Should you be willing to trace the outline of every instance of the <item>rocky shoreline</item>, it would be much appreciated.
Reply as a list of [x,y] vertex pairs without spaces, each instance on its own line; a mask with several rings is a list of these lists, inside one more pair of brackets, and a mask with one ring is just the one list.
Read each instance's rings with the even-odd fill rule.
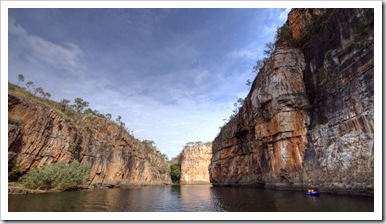
[[[21,184],[14,182],[8,182],[8,195],[17,195],[38,194],[60,192],[65,192],[58,190],[34,190],[23,187]],[[251,185],[244,185],[236,186],[217,184],[212,184],[213,187],[226,187],[247,188],[251,187],[256,188],[261,188],[274,190],[279,191],[302,191],[304,192],[308,189],[301,186],[297,186],[289,188],[284,186],[273,186]],[[326,191],[320,190],[318,191],[324,194],[332,194],[352,196],[361,196],[374,197],[374,192],[359,192],[337,191]],[[141,185],[119,186],[112,186],[107,186],[99,187],[102,188],[108,189],[117,188],[139,188],[143,187],[164,186],[177,186],[175,185]],[[76,189],[72,189],[71,191],[87,190],[97,189],[95,188],[89,188],[85,186],[82,186]],[[183,184],[184,186],[195,185],[212,185],[207,183],[195,183],[191,184]]]
[[91,187],[83,185],[76,188],[74,188],[67,190],[56,190],[58,189],[42,190],[30,189],[25,187],[21,184],[16,182],[9,182],[8,185],[8,195],[21,194],[21,195],[32,194],[51,193],[56,192],[75,191],[82,190],[99,189],[126,188],[134,188],[132,187],[138,188],[142,187],[163,186],[174,186],[171,184],[145,184],[137,185],[139,184],[127,185],[110,185],[112,184],[105,185],[98,187]]

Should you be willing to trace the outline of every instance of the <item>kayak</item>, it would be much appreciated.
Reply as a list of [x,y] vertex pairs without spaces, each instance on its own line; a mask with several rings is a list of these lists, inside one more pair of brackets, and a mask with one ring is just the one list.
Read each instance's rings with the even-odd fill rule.
[[306,192],[306,195],[317,196],[319,196],[319,192],[318,191],[314,191],[312,192]]

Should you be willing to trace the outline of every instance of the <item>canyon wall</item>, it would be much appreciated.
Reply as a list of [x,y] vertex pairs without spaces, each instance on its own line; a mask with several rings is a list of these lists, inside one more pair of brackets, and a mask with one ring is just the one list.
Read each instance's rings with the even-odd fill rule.
[[184,185],[185,184],[210,184],[208,167],[212,156],[211,151],[211,145],[207,144],[199,144],[201,145],[185,146],[181,154],[181,171],[180,184]]
[[[81,163],[89,162],[91,166],[90,180],[86,187],[106,187],[136,185],[156,185],[171,184],[168,163],[154,153],[150,153],[145,149],[143,144],[128,133],[124,128],[109,120],[89,114],[80,116],[76,121],[52,106],[53,102],[46,103],[31,96],[9,93],[8,98],[8,152],[9,170],[20,175],[24,174],[34,167],[41,167],[62,161],[69,162],[75,160]],[[14,89],[19,87],[13,86]]]
[[250,91],[238,113],[223,127],[213,143],[211,163],[209,167],[211,183],[216,186],[262,186],[271,188],[292,189],[317,188],[321,191],[348,193],[369,194],[373,193],[374,161],[373,129],[374,103],[374,95],[373,78],[374,74],[373,9],[292,9],[288,16],[288,20],[279,33],[276,48],[265,62],[254,81]]

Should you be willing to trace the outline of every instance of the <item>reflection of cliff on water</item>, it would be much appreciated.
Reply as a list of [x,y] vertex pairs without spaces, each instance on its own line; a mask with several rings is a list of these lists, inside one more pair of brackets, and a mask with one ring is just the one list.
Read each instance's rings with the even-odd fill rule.
[[213,187],[209,185],[184,185],[180,186],[136,187],[124,189],[94,189],[70,192],[66,192],[26,195],[8,195],[8,211],[13,212],[108,212],[218,212],[222,211],[237,212],[310,212],[314,211],[337,212],[350,212],[354,211],[367,212],[374,211],[374,197],[361,197],[327,194],[321,194],[320,197],[308,196],[303,192],[299,191],[278,191],[266,189],[252,188]]
[[[271,211],[277,209],[276,204],[274,198],[275,196],[270,194],[265,190],[260,191],[255,189],[245,188],[240,188],[218,187],[214,187],[210,189],[214,198],[218,201],[225,210],[231,212],[241,212],[239,211],[248,212],[257,212],[255,211],[266,212]],[[242,198],[244,200],[239,200]]]
[[175,204],[178,202],[179,193],[175,191],[170,187],[133,187],[135,188],[119,189],[96,189],[92,191],[99,191],[101,195],[90,195],[90,201],[86,204],[90,204],[90,208],[85,210],[92,210],[94,205],[100,203],[105,203],[107,208],[104,208],[103,211],[118,211],[123,212],[127,211],[131,212],[154,211],[158,211],[160,212],[165,211],[168,209],[176,209],[179,207]]
[[225,211],[222,206],[222,205],[217,199],[214,195],[212,189],[211,185],[183,185],[178,189],[180,189],[181,203],[182,207],[182,211],[195,211],[208,212]]
[[8,200],[8,211],[31,211],[35,212],[56,211],[58,212],[72,211],[75,209],[80,209],[80,211],[84,211],[82,209],[83,204],[79,204],[78,201],[85,201],[88,195],[80,193],[81,191],[74,191],[72,192],[48,193],[41,194],[21,195],[9,195]]
[[251,188],[240,188],[218,187],[211,188],[212,197],[221,204],[221,206],[225,211],[234,212],[307,212],[334,211],[338,212],[361,211],[373,211],[373,197],[361,197],[340,195],[328,194],[323,194],[319,197],[305,195],[304,192],[298,191],[279,191],[267,189]]

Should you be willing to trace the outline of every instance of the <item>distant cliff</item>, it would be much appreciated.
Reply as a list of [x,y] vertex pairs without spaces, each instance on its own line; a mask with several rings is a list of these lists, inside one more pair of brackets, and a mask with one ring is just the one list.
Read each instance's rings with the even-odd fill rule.
[[374,56],[373,27],[374,15],[372,9],[294,9],[289,13],[287,22],[279,30],[275,49],[260,70],[253,83],[250,91],[238,113],[223,127],[213,143],[213,153],[209,170],[212,185],[245,186],[261,186],[273,188],[296,189],[315,187],[322,191],[348,193],[371,194],[373,190],[374,172],[373,118],[374,114]]
[[180,184],[209,184],[209,175],[208,166],[210,162],[211,158],[211,144],[198,144],[196,145],[185,146],[181,154],[181,171]]
[[8,155],[9,171],[13,174],[8,177],[16,179],[35,167],[41,167],[62,161],[69,162],[75,160],[81,163],[88,161],[91,165],[91,173],[87,187],[105,187],[136,185],[156,185],[171,184],[169,173],[169,165],[154,148],[146,149],[142,143],[127,133],[126,129],[111,121],[91,114],[81,114],[74,111],[66,111],[60,103],[37,97],[14,85],[9,84],[8,105]]

